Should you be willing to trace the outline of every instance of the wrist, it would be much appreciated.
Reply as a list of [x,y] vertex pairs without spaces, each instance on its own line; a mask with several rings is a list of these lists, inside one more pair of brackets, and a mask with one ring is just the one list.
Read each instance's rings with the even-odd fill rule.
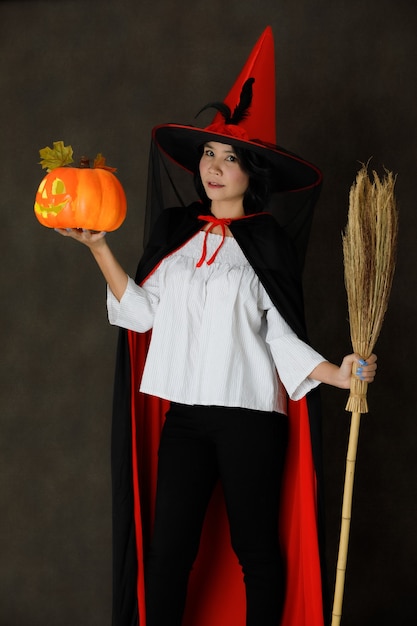
[[102,238],[91,242],[87,244],[91,251],[94,256],[97,257],[102,256],[106,254],[110,251],[110,249],[106,241],[105,237]]
[[312,371],[309,377],[310,378],[320,381],[322,383],[343,389],[348,389],[350,385],[350,376],[346,377],[346,372],[342,370],[342,368],[328,361],[323,361]]

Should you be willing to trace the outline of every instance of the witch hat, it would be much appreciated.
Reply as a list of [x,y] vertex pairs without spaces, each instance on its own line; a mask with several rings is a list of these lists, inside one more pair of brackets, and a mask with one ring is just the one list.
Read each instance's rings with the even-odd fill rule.
[[275,77],[275,59],[272,29],[268,26],[257,42],[232,88],[222,103],[215,103],[206,106],[203,110],[212,106],[219,109],[210,125],[204,128],[178,124],[165,124],[157,126],[152,130],[153,138],[159,148],[178,164],[193,174],[197,171],[204,144],[210,141],[217,141],[253,151],[269,160],[274,170],[274,191],[295,191],[313,188],[321,184],[322,174],[316,166],[276,144]]

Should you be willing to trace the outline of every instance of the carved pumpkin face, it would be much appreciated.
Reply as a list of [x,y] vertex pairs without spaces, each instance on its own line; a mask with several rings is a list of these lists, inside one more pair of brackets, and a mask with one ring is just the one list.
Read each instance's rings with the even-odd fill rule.
[[84,168],[58,167],[47,174],[40,184],[36,195],[34,209],[38,221],[45,226],[52,228],[82,228],[92,230],[109,232],[118,228],[125,219],[126,211],[126,198],[120,182],[110,171],[100,168]]

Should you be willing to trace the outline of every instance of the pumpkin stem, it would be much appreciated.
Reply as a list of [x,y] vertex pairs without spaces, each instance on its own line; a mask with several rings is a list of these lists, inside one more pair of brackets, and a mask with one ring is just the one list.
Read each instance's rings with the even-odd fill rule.
[[79,167],[82,168],[90,168],[90,161],[88,157],[83,156],[82,158],[81,156]]

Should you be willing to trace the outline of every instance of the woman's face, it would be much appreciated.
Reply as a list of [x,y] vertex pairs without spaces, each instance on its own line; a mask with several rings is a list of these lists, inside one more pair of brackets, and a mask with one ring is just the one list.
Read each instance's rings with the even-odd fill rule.
[[243,197],[249,185],[249,175],[243,171],[232,145],[211,141],[205,144],[199,167],[200,175],[206,194],[211,201],[216,203],[221,202],[234,202],[238,201],[243,202]]

